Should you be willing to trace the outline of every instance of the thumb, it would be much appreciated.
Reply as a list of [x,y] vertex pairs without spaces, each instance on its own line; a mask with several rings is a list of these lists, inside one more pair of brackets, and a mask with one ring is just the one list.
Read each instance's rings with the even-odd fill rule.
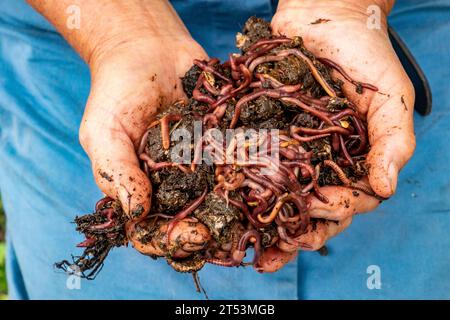
[[369,108],[368,113],[368,126],[369,140],[371,144],[371,149],[368,155],[367,160],[369,167],[369,182],[375,192],[379,195],[386,198],[392,196],[396,189],[399,170],[403,168],[406,163],[411,157],[415,148],[415,140],[413,124],[414,88],[405,74],[405,81],[399,81],[399,89],[389,92],[397,92],[396,94],[392,94],[384,101],[380,101],[379,93],[372,104],[380,106],[376,108]]
[[89,125],[84,125],[80,130],[80,141],[86,151],[91,159],[92,167],[96,182],[100,189],[108,196],[120,201],[123,209],[130,219],[134,219],[146,214],[149,211],[151,203],[151,185],[145,173],[141,171],[134,146],[130,138],[122,128],[118,122],[109,122],[109,125],[99,124],[97,120],[91,122],[87,118],[83,123],[92,123]]

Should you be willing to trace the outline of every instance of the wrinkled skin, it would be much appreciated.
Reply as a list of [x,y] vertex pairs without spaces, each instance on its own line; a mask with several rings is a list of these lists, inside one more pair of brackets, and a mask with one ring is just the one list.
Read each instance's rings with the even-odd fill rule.
[[186,218],[176,223],[171,231],[168,239],[167,237],[168,221],[158,222],[154,233],[148,240],[143,240],[148,233],[152,228],[153,223],[151,219],[140,222],[136,225],[129,223],[126,228],[127,235],[129,239],[133,244],[134,248],[144,255],[159,256],[169,256],[174,259],[180,259],[187,258],[196,251],[204,249],[212,239],[208,228],[204,225],[195,219],[190,218]]
[[295,250],[287,252],[280,249],[274,246],[266,249],[255,266],[255,268],[258,272],[271,273],[275,272],[282,268],[283,266],[297,257],[297,247]]
[[[361,95],[357,94],[353,85],[344,80],[344,92],[356,105],[361,113],[367,117],[371,149],[368,155],[369,173],[368,181],[375,192],[381,197],[388,198],[395,192],[399,170],[405,165],[412,155],[415,147],[415,139],[413,129],[414,88],[402,67],[388,39],[385,16],[391,8],[392,1],[346,1],[312,0],[299,1],[281,0],[271,24],[274,34],[282,33],[288,36],[302,35],[307,48],[318,57],[330,58],[342,66],[356,80],[373,84],[379,88],[379,94],[366,90]],[[349,225],[354,214],[371,211],[377,207],[379,200],[360,192],[356,197],[354,192],[347,187],[321,187],[321,192],[330,199],[329,203],[323,203],[314,197],[310,197],[311,206],[310,215],[314,217],[340,221],[339,227],[334,224],[321,225],[314,231],[301,236],[301,240],[317,250],[330,238],[342,231]],[[367,6],[378,3],[383,11],[381,29],[367,29]],[[263,255],[261,263],[263,271],[269,272],[274,268],[263,261],[267,255]],[[295,250],[293,246],[282,243],[281,247],[286,251]],[[321,18],[331,21],[311,24]],[[335,74],[339,79],[344,77]]]

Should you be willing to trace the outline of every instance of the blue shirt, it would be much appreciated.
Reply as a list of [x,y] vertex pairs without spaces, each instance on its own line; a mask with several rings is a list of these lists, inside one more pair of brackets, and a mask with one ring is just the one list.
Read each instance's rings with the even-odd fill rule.
[[[162,259],[154,261],[129,248],[113,249],[101,273],[94,281],[82,280],[78,288],[64,273],[53,270],[53,264],[78,251],[73,245],[81,240],[71,222],[77,214],[90,212],[101,194],[94,182],[88,158],[79,144],[77,134],[89,90],[89,70],[79,57],[45,19],[28,7],[24,0],[0,0],[0,188],[7,214],[8,242],[7,270],[11,299],[54,299],[201,299],[189,275],[177,273]],[[447,144],[450,136],[450,92],[445,83],[450,76],[450,0],[398,0],[389,21],[409,47],[429,79],[433,93],[434,109],[429,117],[414,116],[418,150],[400,176],[397,194],[372,213],[355,217],[352,226],[328,243],[330,253],[325,258],[314,252],[301,252],[298,259],[275,274],[258,274],[251,269],[227,269],[209,265],[200,272],[202,282],[210,297],[219,299],[375,299],[450,298],[450,178],[450,149]],[[276,1],[264,0],[239,1],[225,0],[172,0],[174,6],[196,40],[213,56],[225,59],[227,53],[234,51],[234,36],[251,14],[270,20],[276,8]],[[378,275],[382,283],[371,281]]]

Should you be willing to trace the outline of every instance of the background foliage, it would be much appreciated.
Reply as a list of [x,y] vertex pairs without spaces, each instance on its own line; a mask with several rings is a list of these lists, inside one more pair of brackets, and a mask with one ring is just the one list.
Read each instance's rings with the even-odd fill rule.
[[6,280],[5,265],[5,255],[6,251],[5,240],[5,217],[3,209],[1,198],[0,199],[0,300],[6,298],[7,290]]

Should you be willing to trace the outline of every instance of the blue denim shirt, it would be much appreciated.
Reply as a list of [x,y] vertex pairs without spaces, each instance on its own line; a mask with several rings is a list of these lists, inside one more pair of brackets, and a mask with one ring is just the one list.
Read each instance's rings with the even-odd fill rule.
[[[53,269],[53,262],[67,258],[69,254],[78,252],[74,245],[81,240],[71,222],[77,214],[90,212],[101,194],[94,182],[88,158],[79,144],[77,134],[90,84],[88,68],[58,33],[22,0],[0,0],[0,187],[8,220],[8,252],[7,261],[10,296],[17,299],[176,299],[201,299],[189,275],[177,273],[162,259],[154,261],[129,248],[113,249],[101,273],[94,281],[82,280],[79,286],[73,286],[66,275]],[[329,256],[323,257],[314,252],[301,252],[297,261],[291,263],[275,274],[258,274],[250,269],[227,269],[209,265],[200,272],[202,283],[212,299],[369,299],[450,298],[450,178],[450,149],[447,144],[450,136],[450,92],[445,84],[450,75],[450,0],[398,0],[389,21],[409,47],[427,75],[433,91],[434,109],[430,117],[415,116],[417,149],[414,157],[401,174],[397,194],[372,213],[355,217],[351,227],[329,242]],[[234,35],[252,14],[269,20],[277,7],[275,1],[265,0],[234,1],[230,0],[172,0],[174,6],[196,40],[213,56],[225,59],[228,52],[234,51]],[[380,275],[381,287],[370,285],[373,272]]]

